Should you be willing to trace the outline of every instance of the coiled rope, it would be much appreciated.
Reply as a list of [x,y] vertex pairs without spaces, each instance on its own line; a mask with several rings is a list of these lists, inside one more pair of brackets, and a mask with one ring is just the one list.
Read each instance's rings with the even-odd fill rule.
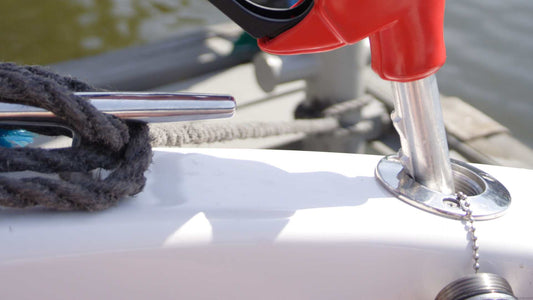
[[[126,122],[115,117],[101,113],[82,98],[72,92],[94,91],[92,87],[80,81],[53,73],[43,68],[34,66],[20,66],[10,63],[0,63],[0,101],[35,106],[51,111],[77,133],[81,139],[79,145],[70,148],[54,149],[24,148],[0,148],[0,172],[13,172],[30,171],[46,174],[58,174],[57,178],[42,176],[19,178],[0,176],[0,206],[19,208],[40,206],[57,210],[79,210],[98,211],[112,206],[123,197],[138,194],[147,182],[144,173],[150,164],[152,155],[147,125],[135,122]],[[105,178],[94,176],[92,171],[102,168],[112,172]]]

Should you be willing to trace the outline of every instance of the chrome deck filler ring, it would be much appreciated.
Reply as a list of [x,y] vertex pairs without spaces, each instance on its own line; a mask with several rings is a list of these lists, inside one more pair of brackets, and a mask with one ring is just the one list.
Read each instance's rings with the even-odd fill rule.
[[[380,161],[375,171],[376,176],[386,189],[393,193],[396,197],[409,204],[426,211],[442,216],[455,219],[464,219],[465,213],[455,201],[454,195],[450,195],[432,190],[414,180],[404,169],[397,155],[392,155],[384,158]],[[469,196],[472,211],[475,212],[473,216],[475,220],[487,220],[499,217],[504,214],[511,202],[511,198],[509,192],[500,182],[490,175],[485,172],[466,163],[452,159],[451,162],[454,181],[457,191],[461,191]]]

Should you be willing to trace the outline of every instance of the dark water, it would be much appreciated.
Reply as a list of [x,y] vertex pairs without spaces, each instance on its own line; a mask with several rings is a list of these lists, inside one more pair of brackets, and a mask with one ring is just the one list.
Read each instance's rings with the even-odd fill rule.
[[[46,64],[85,56],[168,37],[194,26],[218,23],[227,19],[206,0],[0,0],[0,61],[13,61],[26,64]],[[474,105],[506,126],[525,143],[533,147],[533,0],[448,0],[446,5],[445,35],[449,60],[438,74],[439,84],[443,93],[460,97]]]
[[509,128],[514,135],[533,148],[533,1],[529,0],[448,0],[446,5],[445,34],[448,58],[446,64],[438,73],[439,85],[443,93],[460,97]]
[[205,0],[0,0],[0,60],[29,64],[46,64],[95,54],[115,49],[147,42],[171,36],[177,32],[199,25],[211,24],[225,20],[225,17],[221,14]]

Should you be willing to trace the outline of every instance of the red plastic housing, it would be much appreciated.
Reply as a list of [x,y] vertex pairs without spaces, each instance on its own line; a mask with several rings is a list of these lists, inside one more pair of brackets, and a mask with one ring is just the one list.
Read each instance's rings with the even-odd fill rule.
[[259,40],[259,45],[264,51],[282,55],[311,53],[331,50],[357,42],[366,37],[370,38],[372,58],[372,67],[383,79],[395,81],[411,81],[421,79],[433,74],[444,64],[446,57],[445,46],[443,36],[443,24],[445,0],[316,0],[313,9],[300,23],[273,39],[264,38]]

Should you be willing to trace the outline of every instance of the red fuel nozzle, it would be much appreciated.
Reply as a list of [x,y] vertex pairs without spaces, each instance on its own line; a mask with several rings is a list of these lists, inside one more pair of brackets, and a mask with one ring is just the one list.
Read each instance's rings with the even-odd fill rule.
[[424,78],[435,73],[444,63],[446,57],[443,36],[443,23],[445,0],[301,0],[288,9],[275,9],[262,6],[250,0],[208,0],[259,40],[259,45],[264,51],[281,55],[310,53],[332,50],[358,41],[370,36],[373,69],[384,79],[395,81],[412,81]]
[[264,51],[276,54],[299,54],[326,51],[354,43],[366,37],[370,37],[372,60],[372,67],[383,79],[397,81],[411,81],[421,79],[433,74],[444,64],[446,56],[443,35],[443,23],[445,0],[315,0],[312,10],[298,24],[273,38],[264,37],[259,40],[259,45]]

